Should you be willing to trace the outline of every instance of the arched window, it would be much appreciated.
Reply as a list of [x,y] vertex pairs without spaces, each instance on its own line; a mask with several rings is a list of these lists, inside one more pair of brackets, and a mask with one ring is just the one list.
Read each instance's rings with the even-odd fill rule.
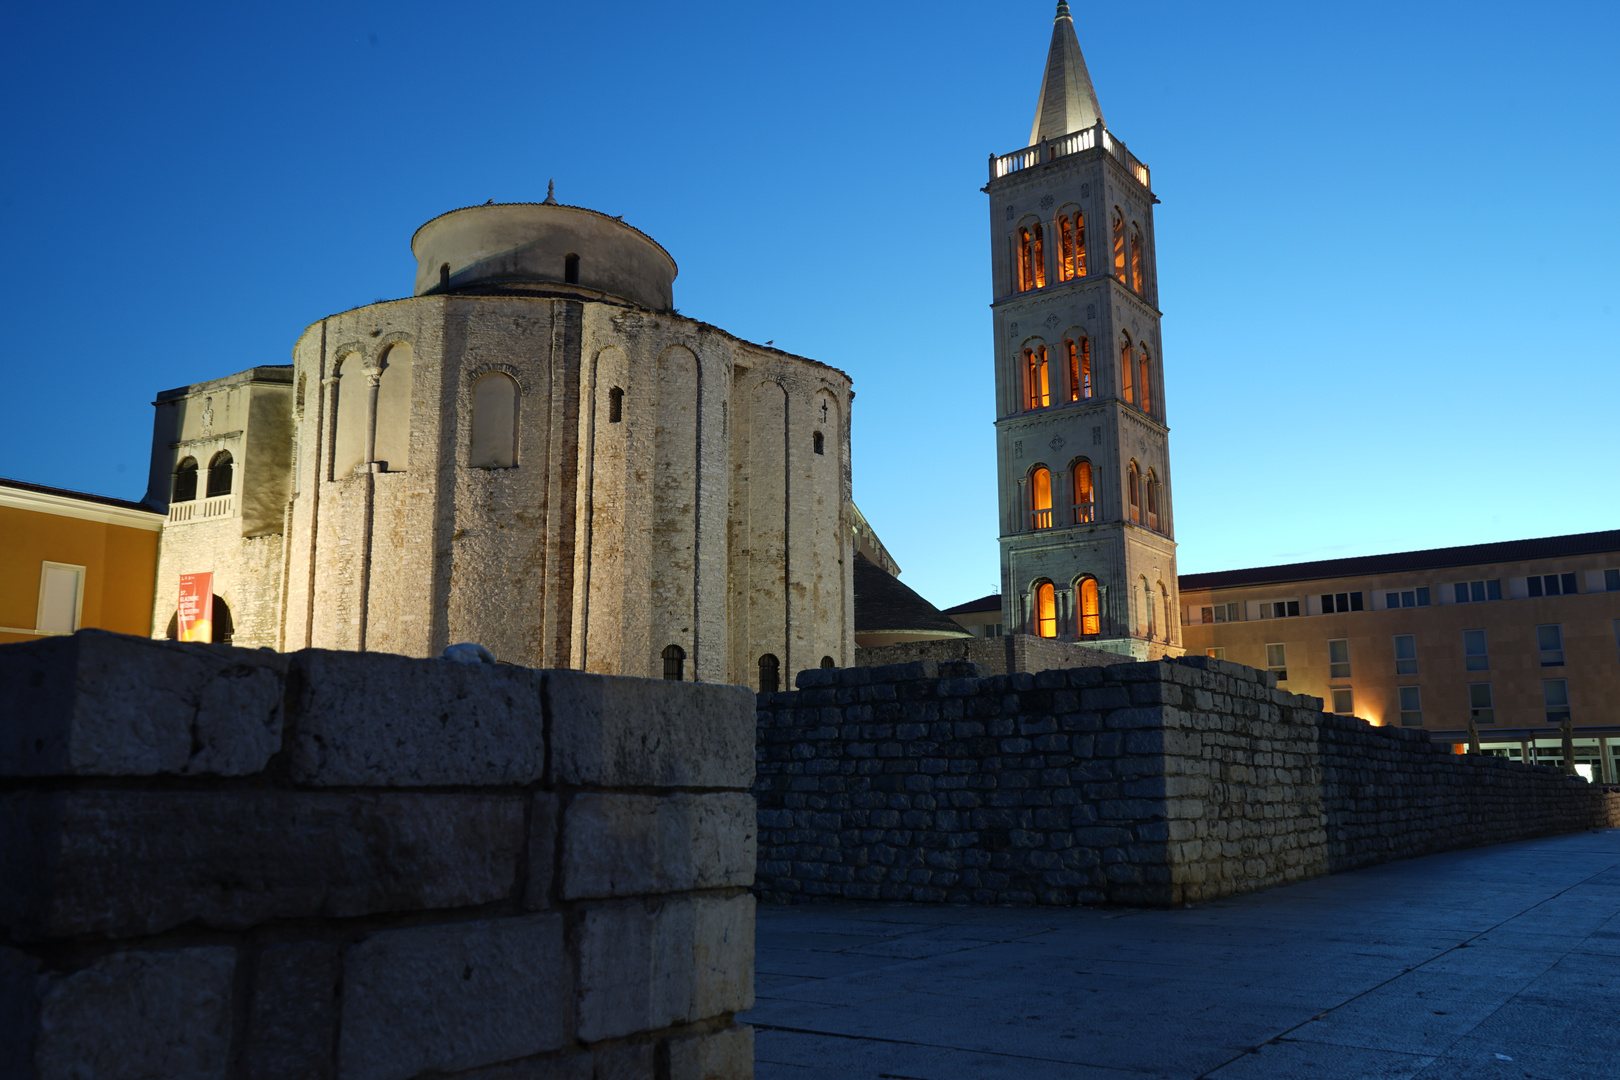
[[1050,405],[1050,385],[1046,346],[1025,349],[1025,409],[1041,408]]
[[1058,222],[1060,237],[1060,254],[1058,272],[1059,280],[1069,280],[1085,276],[1084,225],[1083,215],[1077,211],[1070,215],[1059,215]]
[[1132,289],[1140,295],[1144,290],[1144,277],[1141,229],[1136,223],[1132,223],[1130,241],[1130,280]]
[[197,494],[198,472],[198,464],[194,458],[188,456],[180,462],[174,475],[171,502],[180,503],[195,501]]
[[[191,640],[222,644],[231,644],[234,636],[234,623],[228,604],[217,594],[213,594],[211,611],[212,623],[203,623],[202,636],[195,636]],[[179,640],[178,611],[172,614],[166,633],[166,639],[172,641]]]
[[1051,473],[1045,466],[1038,466],[1030,473],[1031,513],[1031,529],[1048,529],[1052,527]]
[[1067,340],[1065,344],[1068,355],[1069,373],[1069,400],[1074,401],[1092,398],[1093,388],[1089,342],[1087,338],[1083,337],[1078,340]]
[[1140,586],[1144,607],[1144,614],[1146,625],[1146,636],[1150,638],[1156,633],[1156,606],[1154,593],[1145,576],[1140,578]]
[[1159,529],[1159,483],[1155,470],[1150,469],[1147,475],[1146,482],[1147,527],[1156,531]]
[[1095,635],[1100,633],[1100,614],[1099,593],[1096,579],[1087,577],[1079,583],[1079,591],[1080,635]]
[[569,252],[564,259],[564,283],[575,284],[579,283],[580,256]]
[[1158,586],[1162,606],[1162,610],[1165,614],[1167,625],[1165,629],[1165,640],[1170,641],[1170,614],[1172,610],[1168,589],[1163,581],[1159,581]]
[[233,486],[233,456],[227,451],[220,451],[210,460],[207,477],[206,498],[231,495]]
[[1045,287],[1044,267],[1044,242],[1042,225],[1037,223],[1029,227],[1020,228],[1018,244],[1018,271],[1020,292]]
[[1128,488],[1129,520],[1137,524],[1141,524],[1140,472],[1136,461],[1132,460],[1128,467]]
[[1152,413],[1151,374],[1150,358],[1147,349],[1144,347],[1139,350],[1137,359],[1138,375],[1137,383],[1141,410],[1147,413]]
[[1042,582],[1037,585],[1035,591],[1035,620],[1037,635],[1046,638],[1055,638],[1057,634],[1057,625],[1055,595],[1055,588],[1051,582]]
[[831,669],[836,667],[836,663],[833,657],[829,656],[822,656],[820,663],[820,667],[823,669]]
[[405,472],[409,463],[413,346],[401,341],[389,347],[384,357],[380,376],[376,409],[373,460],[385,463],[388,472]]
[[624,392],[622,388],[616,386],[609,389],[609,412],[608,419],[610,423],[621,423],[623,416],[623,404]]
[[1073,515],[1075,524],[1089,523],[1095,521],[1094,504],[1094,490],[1092,466],[1088,459],[1080,459],[1071,466],[1073,481]]
[[813,452],[818,455],[824,455],[824,438],[823,433],[816,430],[813,434]]
[[1122,283],[1127,280],[1125,229],[1123,216],[1119,208],[1115,207],[1113,213],[1112,225],[1113,233],[1113,258],[1115,275]]
[[474,383],[472,390],[472,418],[469,463],[474,468],[510,468],[516,465],[516,437],[518,406],[518,389],[515,380],[499,371],[485,374]]
[[662,651],[663,667],[663,679],[674,681],[684,681],[684,665],[685,655],[684,651],[679,645],[670,644]]
[[368,381],[362,356],[357,353],[348,353],[340,360],[335,370],[335,379],[330,390],[335,429],[331,460],[331,479],[341,479],[349,476],[365,461],[368,401]]
[[440,268],[439,275],[439,284],[441,290],[449,288],[450,280],[450,265],[447,263],[443,263]]
[[1133,374],[1134,364],[1132,353],[1131,342],[1128,336],[1122,334],[1120,352],[1121,386],[1120,393],[1121,399],[1128,403],[1135,403],[1135,391]]
[[780,664],[778,658],[772,654],[763,654],[758,661],[759,693],[774,693],[780,690]]

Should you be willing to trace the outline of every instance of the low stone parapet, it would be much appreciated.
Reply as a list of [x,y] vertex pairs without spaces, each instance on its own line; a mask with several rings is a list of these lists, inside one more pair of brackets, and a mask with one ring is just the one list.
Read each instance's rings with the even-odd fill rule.
[[291,655],[82,632],[0,650],[0,1077],[352,1078],[358,1080],[635,1077],[704,1080],[752,1076],[752,1032],[732,1017],[753,1004],[754,698],[745,689],[314,650]]

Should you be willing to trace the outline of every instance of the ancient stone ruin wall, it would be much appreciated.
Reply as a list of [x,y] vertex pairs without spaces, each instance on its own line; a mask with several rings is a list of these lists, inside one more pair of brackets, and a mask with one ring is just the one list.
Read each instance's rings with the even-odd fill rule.
[[0,1077],[132,1076],[400,1080],[417,1077],[723,1078],[751,1076],[752,1034],[732,1017],[753,1004],[753,698],[744,689],[314,650],[288,655],[215,646],[169,644],[89,631],[0,649],[0,925]]
[[803,672],[798,691],[759,696],[759,895],[777,903],[820,897],[950,902],[1175,904],[1250,891],[1394,858],[1620,823],[1620,795],[1548,768],[1453,753],[1420,731],[1385,728],[1322,713],[1320,700],[1276,690],[1274,676],[1235,664],[1198,658],[985,677],[971,664],[914,663],[881,668]]
[[977,665],[983,674],[1007,674],[1011,672],[1036,672],[1084,667],[1108,666],[1126,660],[1122,655],[1077,643],[1044,638],[1031,634],[1007,634],[990,638],[959,638],[909,642],[869,648],[859,648],[856,654],[859,665],[874,667],[923,661],[938,663],[971,663]]

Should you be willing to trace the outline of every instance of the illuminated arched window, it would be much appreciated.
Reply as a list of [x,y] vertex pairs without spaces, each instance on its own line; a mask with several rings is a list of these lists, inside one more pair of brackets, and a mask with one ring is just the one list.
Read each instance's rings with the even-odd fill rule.
[[1086,578],[1079,585],[1079,599],[1080,631],[1081,635],[1095,635],[1100,633],[1100,616],[1099,593],[1097,582],[1095,578]]
[[1084,242],[1084,217],[1077,211],[1070,215],[1060,215],[1058,219],[1060,246],[1058,273],[1059,280],[1069,280],[1086,276]]
[[1150,469],[1146,478],[1146,492],[1147,526],[1155,531],[1159,530],[1159,482],[1155,470]]
[[1031,409],[1046,407],[1051,403],[1049,371],[1046,346],[1024,349],[1025,363],[1025,409]]
[[1037,224],[1019,229],[1018,256],[1019,290],[1024,291],[1045,287],[1044,267],[1044,239],[1042,225]]
[[1069,373],[1069,400],[1074,401],[1091,398],[1093,394],[1093,387],[1089,341],[1086,337],[1082,337],[1077,341],[1072,339],[1065,342],[1068,357]]
[[1035,621],[1037,635],[1046,638],[1055,638],[1057,634],[1055,591],[1054,585],[1050,582],[1042,582],[1035,587]]
[[1113,231],[1113,259],[1115,276],[1122,282],[1126,282],[1126,248],[1124,219],[1120,210],[1116,206],[1113,213],[1112,227]]
[[172,502],[179,503],[194,501],[197,495],[198,473],[198,463],[193,457],[187,457],[179,463],[174,476]]
[[1038,466],[1030,472],[1031,529],[1047,529],[1052,527],[1052,497],[1050,472],[1045,466]]
[[231,494],[233,483],[233,457],[228,451],[221,451],[214,455],[209,464],[206,488],[206,497],[212,498]]
[[685,655],[684,651],[679,645],[670,644],[662,651],[663,667],[663,676],[664,680],[679,681],[684,681],[684,665]]
[[1132,460],[1128,467],[1128,500],[1129,510],[1128,519],[1137,524],[1141,524],[1142,518],[1141,512],[1140,475],[1136,461]]
[[1094,505],[1094,491],[1092,466],[1088,459],[1080,459],[1071,466],[1073,481],[1073,514],[1075,524],[1085,524],[1095,520]]
[[764,654],[759,658],[758,667],[759,693],[776,693],[780,688],[780,664],[778,658],[772,654]]
[[1139,226],[1133,223],[1131,228],[1130,245],[1130,277],[1131,287],[1140,295],[1144,290],[1144,277],[1142,243],[1142,238]]
[[1128,335],[1122,335],[1120,350],[1121,387],[1120,396],[1126,403],[1134,403],[1135,399],[1134,374],[1134,362],[1130,340]]
[[1138,375],[1137,386],[1141,409],[1148,413],[1152,413],[1151,374],[1150,362],[1148,350],[1144,347],[1139,350],[1137,359]]

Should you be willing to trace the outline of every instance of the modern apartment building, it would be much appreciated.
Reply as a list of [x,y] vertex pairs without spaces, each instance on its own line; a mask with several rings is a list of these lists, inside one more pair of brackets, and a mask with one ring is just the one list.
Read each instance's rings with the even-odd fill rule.
[[1620,530],[1180,576],[1183,640],[1189,653],[1201,652],[1278,673],[1279,687],[1323,698],[1326,708],[1381,724],[1425,727],[1441,738],[1466,745],[1471,719],[1484,751],[1556,765],[1563,762],[1562,722],[1573,724],[1576,769],[1590,778],[1616,782],[1620,734]]

